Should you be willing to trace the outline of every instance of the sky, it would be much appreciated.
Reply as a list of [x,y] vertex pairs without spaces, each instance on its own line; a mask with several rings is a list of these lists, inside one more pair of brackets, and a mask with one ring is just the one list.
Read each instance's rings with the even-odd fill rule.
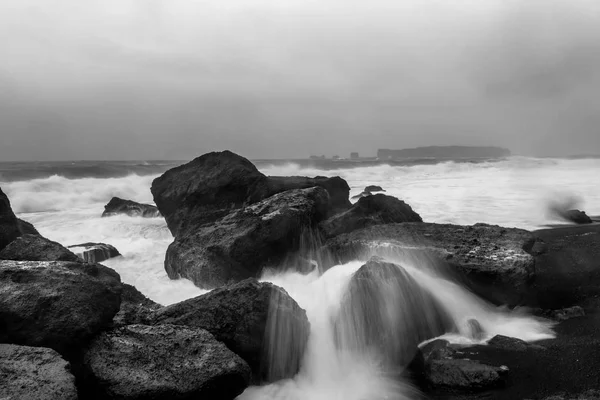
[[0,161],[111,159],[190,159],[208,151],[229,149],[250,158],[303,158],[313,154],[348,156],[354,150],[365,156],[375,155],[378,148],[401,148],[432,145],[497,145],[524,155],[562,155],[600,152],[600,0],[150,0],[0,0]]

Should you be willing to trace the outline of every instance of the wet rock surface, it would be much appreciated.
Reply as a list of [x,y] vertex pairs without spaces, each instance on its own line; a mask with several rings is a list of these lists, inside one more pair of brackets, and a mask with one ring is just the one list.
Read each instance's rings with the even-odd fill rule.
[[0,342],[34,346],[48,347],[68,356],[101,330],[109,327],[114,316],[119,310],[121,290],[120,277],[116,272],[102,265],[64,262],[4,261],[0,261]]
[[247,387],[250,379],[250,369],[246,363],[208,332],[202,329],[171,325],[131,325],[102,333],[94,340],[86,351],[84,363],[92,383],[87,387],[86,398],[97,399],[201,399],[233,399]]
[[55,351],[49,348],[22,346],[7,344],[0,344],[0,398],[10,400],[38,400],[42,399],[63,400],[78,400],[74,377],[70,371],[70,365]]
[[167,250],[165,266],[168,275],[171,279],[186,278],[194,282],[197,286],[210,288],[252,277],[258,277],[264,266],[277,266],[287,254],[299,248],[301,235],[322,220],[328,209],[329,199],[327,192],[319,187],[283,192],[234,212],[211,225],[206,225],[177,237]]
[[113,197],[104,207],[105,209],[101,217],[108,217],[116,215],[125,215],[135,217],[155,218],[161,216],[161,214],[156,206],[146,204],[142,204],[134,201]]
[[0,252],[0,259],[6,260],[23,261],[67,261],[76,262],[81,260],[75,254],[60,244],[38,235],[25,234],[15,239]]
[[271,381],[291,377],[297,373],[308,339],[310,327],[305,311],[282,289],[269,283],[260,283],[251,278],[233,285],[221,287],[201,296],[162,308],[156,312],[152,320],[153,324],[175,324],[206,329],[229,348],[244,359],[251,367],[255,381]]
[[89,242],[80,244],[68,246],[69,249],[77,255],[80,260],[90,263],[97,263],[113,258],[121,256],[120,252],[112,245],[101,243],[93,243]]
[[380,194],[360,198],[357,203],[347,210],[335,215],[319,224],[321,229],[327,237],[332,237],[364,228],[377,225],[406,222],[422,222],[421,217],[406,203],[394,197]]
[[11,207],[10,200],[0,187],[0,251],[4,249],[6,246],[17,238],[25,234],[30,234],[37,235],[39,234],[33,225],[26,221],[17,218]]
[[118,327],[129,325],[139,324],[146,325],[150,323],[155,311],[162,308],[163,306],[146,297],[133,286],[128,284],[123,284],[122,286],[121,301],[120,308],[113,320],[114,325]]

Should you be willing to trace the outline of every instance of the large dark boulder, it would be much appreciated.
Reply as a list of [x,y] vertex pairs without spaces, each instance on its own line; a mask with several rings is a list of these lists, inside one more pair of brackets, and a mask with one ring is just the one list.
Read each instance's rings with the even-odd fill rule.
[[383,224],[409,222],[422,222],[422,218],[406,203],[394,197],[381,194],[377,194],[360,198],[351,208],[322,222],[320,226],[325,235],[329,237],[333,237],[345,233],[371,226]]
[[568,210],[562,214],[562,218],[568,221],[573,222],[577,224],[589,224],[593,222],[593,221],[584,211],[576,210]]
[[91,243],[89,242],[80,244],[68,246],[69,249],[77,254],[78,258],[82,260],[89,263],[96,263],[104,261],[108,259],[117,257],[121,256],[118,250],[113,246],[108,244],[100,243]]
[[15,239],[0,252],[0,259],[6,260],[23,261],[68,261],[77,262],[81,260],[72,252],[60,244],[38,235],[26,234]]
[[35,235],[39,235],[39,233],[35,227],[31,223],[21,219],[17,219],[17,223],[19,230],[22,235],[28,234]]
[[0,337],[0,342],[52,348],[67,357],[80,346],[97,333],[110,325],[114,316],[119,310],[121,291],[120,277],[116,272],[102,265],[64,262],[4,261],[0,261]]
[[426,290],[418,284],[402,266],[385,261],[375,256],[359,269],[352,277],[341,304],[340,310],[334,321],[334,328],[338,345],[345,349],[374,352],[371,356],[378,360],[384,360],[388,369],[399,373],[411,362],[418,350],[419,343],[451,331],[455,329],[453,321],[441,304]]
[[536,259],[547,251],[545,245],[530,232],[523,230],[483,224],[470,226],[424,223],[399,223],[373,226],[329,239],[321,251],[329,257],[326,266],[347,262],[354,259],[368,259],[373,253],[394,255],[400,253],[405,257],[413,257],[417,263],[431,263],[450,278],[459,280],[480,296],[496,304],[521,305],[527,302],[531,295],[530,291],[536,268]]
[[0,398],[10,400],[37,400],[41,399],[64,400],[78,400],[74,377],[70,371],[70,365],[55,350],[39,347],[20,346],[9,344],[0,344]]
[[150,323],[155,311],[163,307],[159,304],[146,297],[133,286],[128,284],[123,284],[122,288],[120,310],[115,316],[113,321],[115,326],[121,326],[139,324],[145,325]]
[[248,160],[229,151],[207,153],[188,163],[169,170],[153,181],[151,190],[158,208],[165,218],[168,226],[174,236],[178,235],[179,231],[188,226],[197,226],[215,221],[223,217],[233,210],[259,201],[269,196],[270,190],[267,177],[258,171],[256,167]]
[[295,176],[291,177],[283,177],[269,176],[269,183],[272,194],[294,189],[304,189],[317,186],[324,188],[328,192],[330,199],[330,209],[327,214],[331,215],[346,210],[351,206],[349,199],[350,188],[347,182],[343,179],[339,177],[327,177],[319,176],[312,178]]
[[233,351],[247,361],[251,368],[256,381],[273,381],[294,376],[298,371],[308,338],[310,327],[305,311],[282,289],[269,283],[260,283],[252,278],[233,285],[219,288],[198,297],[165,307],[155,312],[153,323],[183,325],[206,329]]
[[0,250],[4,249],[11,242],[24,234],[28,234],[39,235],[39,234],[33,225],[26,221],[17,218],[12,210],[10,202],[7,196],[3,192],[0,187]]
[[85,354],[84,364],[89,374],[90,383],[86,389],[86,398],[107,399],[128,399],[143,400],[166,399],[180,400],[195,399],[233,399],[248,386],[250,378],[250,369],[246,363],[206,330],[181,326],[169,325],[146,326],[142,325],[130,325],[100,334],[91,344]]
[[121,214],[133,217],[142,217],[151,218],[160,217],[161,215],[157,207],[152,205],[138,203],[134,201],[122,199],[114,196],[104,207],[105,209],[101,217],[107,217]]
[[192,280],[197,286],[210,288],[251,277],[258,277],[264,266],[277,266],[286,255],[300,247],[302,234],[316,226],[327,212],[329,201],[328,193],[323,188],[316,187],[307,189],[290,190],[270,197],[262,201],[234,212],[211,225],[204,225],[177,237],[167,250],[165,264],[165,268],[170,279],[185,278]]

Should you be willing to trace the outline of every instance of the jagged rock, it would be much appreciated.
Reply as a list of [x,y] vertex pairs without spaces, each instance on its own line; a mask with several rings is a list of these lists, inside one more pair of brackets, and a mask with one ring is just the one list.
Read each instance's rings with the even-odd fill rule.
[[102,333],[94,340],[85,354],[84,364],[90,375],[92,380],[85,398],[110,399],[218,399],[233,399],[247,387],[250,379],[250,370],[247,364],[223,344],[219,342],[206,330],[181,326],[169,325],[146,326],[142,325],[131,325]]
[[578,306],[571,307],[558,310],[555,310],[551,313],[553,318],[559,321],[563,321],[574,318],[581,317],[585,316],[585,313],[582,307]]
[[562,214],[561,215],[565,220],[576,223],[577,224],[588,224],[593,222],[593,221],[584,211],[576,210],[568,210]]
[[21,219],[17,219],[17,223],[19,230],[22,235],[28,234],[35,235],[39,235],[39,233],[36,229],[31,223]]
[[206,329],[233,351],[247,361],[251,368],[256,381],[273,381],[294,376],[298,371],[308,338],[310,327],[305,311],[282,289],[269,283],[260,283],[251,278],[233,285],[219,288],[198,297],[165,307],[155,312],[153,324],[171,324],[191,326]]
[[17,238],[25,234],[39,235],[39,234],[32,224],[26,221],[17,218],[12,209],[8,197],[3,193],[0,187],[0,251]]
[[161,214],[156,206],[138,203],[134,201],[122,199],[114,196],[104,207],[105,209],[101,217],[107,217],[121,214],[133,217],[140,217],[151,218],[160,217]]
[[412,222],[422,222],[421,217],[406,203],[394,197],[380,194],[360,198],[360,200],[349,209],[322,222],[320,226],[325,235],[329,237],[333,237],[345,233],[371,226],[391,223]]
[[290,252],[299,248],[301,234],[317,224],[327,212],[329,198],[327,192],[319,187],[283,192],[234,212],[211,225],[206,225],[180,235],[167,249],[165,268],[170,279],[186,278],[192,280],[197,286],[209,288],[251,277],[258,277],[262,269],[265,265],[276,266]]
[[93,243],[89,242],[80,244],[68,246],[78,257],[80,259],[86,262],[91,263],[96,263],[104,261],[108,259],[121,256],[118,250],[113,246],[108,244],[100,243]]
[[76,255],[60,244],[38,235],[26,234],[17,238],[0,251],[0,259],[6,260],[23,261],[70,261],[75,262],[80,261]]
[[0,344],[0,398],[8,400],[38,400],[42,399],[63,400],[78,400],[74,377],[70,371],[70,365],[56,351],[47,348],[22,346],[7,344]]
[[402,266],[386,262],[380,258],[374,257],[357,271],[351,278],[347,291],[343,298],[339,313],[334,320],[334,329],[338,345],[358,351],[365,349],[377,352],[374,357],[386,360],[388,368],[395,370],[402,370],[411,362],[418,350],[419,343],[451,331],[455,328],[452,320],[436,299],[410,276]]
[[66,262],[0,261],[0,337],[0,341],[25,345],[49,347],[64,355],[69,355],[99,331],[108,327],[119,309],[121,290],[120,277],[115,271],[101,265]]
[[528,252],[533,248],[539,248],[533,235],[525,230],[482,224],[470,226],[424,223],[400,223],[394,224],[379,225],[340,235],[328,240],[321,253],[332,255],[325,267],[368,256],[375,245],[382,252],[401,252],[406,255],[413,255],[421,262],[427,260],[438,263],[447,263],[476,294],[496,304],[521,305],[529,293],[530,285],[535,275],[536,258]]
[[203,225],[217,221],[233,211],[261,201],[275,194],[294,189],[303,189],[320,185],[329,193],[331,210],[337,210],[350,205],[348,201],[349,187],[343,179],[318,177],[314,178],[294,177],[268,177],[258,171],[250,161],[229,151],[207,153],[184,165],[172,169],[153,181],[151,190],[158,208],[165,217],[169,228],[174,236],[178,236],[180,232],[189,229],[193,230]]
[[128,284],[123,284],[122,286],[121,303],[119,312],[115,316],[113,322],[115,326],[121,326],[139,324],[145,325],[149,324],[153,316],[154,312],[162,307],[161,305],[146,297],[133,286]]

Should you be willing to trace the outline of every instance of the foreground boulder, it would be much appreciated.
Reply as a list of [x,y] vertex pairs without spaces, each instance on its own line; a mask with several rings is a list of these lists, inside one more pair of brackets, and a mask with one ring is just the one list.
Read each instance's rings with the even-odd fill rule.
[[33,234],[37,235],[38,233],[32,224],[17,218],[12,209],[8,197],[4,194],[0,187],[0,250],[4,249],[11,242],[24,234]]
[[128,284],[122,284],[121,302],[119,311],[115,316],[113,321],[114,325],[118,327],[128,325],[140,324],[144,325],[149,324],[153,316],[154,312],[162,307],[161,305],[146,297],[133,286]]
[[117,257],[121,256],[118,250],[113,246],[108,244],[100,243],[91,243],[86,243],[68,246],[68,248],[72,251],[83,261],[90,263],[96,263],[104,261],[108,259]]
[[0,261],[0,338],[0,342],[36,346],[49,347],[64,355],[69,355],[99,331],[107,328],[111,323],[114,316],[119,310],[121,290],[120,277],[116,272],[102,265],[62,262]]
[[17,238],[13,241],[0,252],[0,259],[6,260],[23,261],[67,261],[76,262],[80,261],[76,255],[60,244],[38,235],[26,234]]
[[360,198],[351,208],[324,221],[320,225],[320,227],[327,237],[333,237],[345,233],[375,225],[394,223],[411,222],[422,222],[421,217],[406,203],[394,197],[381,194],[377,194]]
[[22,346],[7,344],[0,344],[0,395],[2,399],[37,400],[42,399],[65,400],[74,400],[78,399],[74,376],[71,374],[69,363],[63,359],[56,351],[47,348]]
[[100,334],[92,343],[86,352],[84,359],[85,368],[89,371],[91,383],[86,398],[110,399],[133,399],[138,400],[149,399],[233,399],[248,386],[250,378],[250,370],[247,364],[223,344],[215,340],[214,336],[202,329],[171,325],[146,326],[142,325],[130,325]]
[[329,193],[332,213],[350,205],[348,200],[349,186],[342,178],[266,177],[248,160],[229,151],[206,153],[184,165],[172,169],[153,181],[151,190],[160,212],[164,215],[170,230],[175,237],[181,232],[215,222],[233,211],[261,201],[275,194],[294,189],[304,189],[319,185]]
[[152,205],[138,203],[130,200],[120,199],[122,198],[114,197],[104,206],[105,209],[101,217],[107,217],[120,214],[135,217],[140,217],[151,218],[160,217],[161,215],[157,207]]
[[253,279],[249,279],[230,286],[222,287],[200,296],[161,309],[155,312],[153,324],[177,324],[206,329],[249,364],[253,372],[255,381],[273,381],[294,376],[298,371],[308,338],[310,327],[305,311],[282,289],[269,283],[260,283]]
[[528,231],[483,224],[470,226],[424,223],[400,223],[374,226],[338,236],[328,241],[323,249],[323,254],[332,255],[328,265],[344,263],[354,259],[368,259],[373,248],[377,247],[380,254],[387,252],[413,257],[415,262],[440,263],[440,271],[446,271],[469,286],[475,293],[496,304],[520,305],[530,296],[529,289],[535,274],[536,256],[546,251],[543,242],[539,241]]
[[170,279],[186,278],[192,280],[197,286],[210,288],[251,277],[258,277],[264,266],[277,266],[287,254],[299,248],[301,235],[322,220],[327,211],[329,202],[328,192],[319,187],[305,189],[291,190],[273,196],[232,213],[211,225],[202,226],[191,232],[179,235],[166,251],[165,268]]
[[334,321],[335,332],[338,345],[345,349],[351,349],[355,351],[375,351],[374,359],[385,359],[390,370],[400,372],[411,362],[418,350],[419,343],[451,331],[455,329],[453,322],[439,302],[410,276],[402,266],[386,262],[380,258],[374,257],[357,271],[351,279],[338,314]]

